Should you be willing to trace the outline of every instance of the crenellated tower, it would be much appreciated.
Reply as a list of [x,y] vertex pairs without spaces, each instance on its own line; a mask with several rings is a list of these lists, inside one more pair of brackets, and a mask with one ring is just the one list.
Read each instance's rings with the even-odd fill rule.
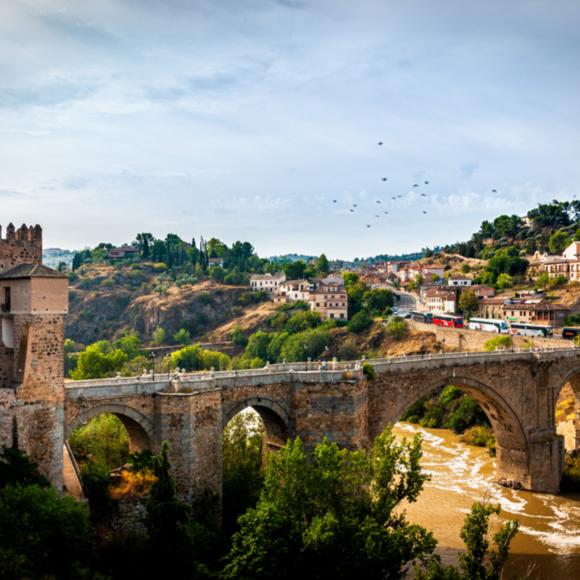
[[41,469],[58,488],[62,488],[62,463],[64,396],[63,354],[64,336],[64,317],[68,309],[68,281],[66,275],[42,265],[42,228],[22,225],[18,230],[10,223],[3,234],[0,227],[0,446],[16,446],[27,452],[39,465]]

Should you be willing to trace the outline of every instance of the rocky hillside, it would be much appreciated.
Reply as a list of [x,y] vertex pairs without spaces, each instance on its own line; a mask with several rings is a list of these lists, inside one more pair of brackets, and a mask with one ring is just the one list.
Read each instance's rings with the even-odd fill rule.
[[173,281],[154,264],[134,264],[121,266],[97,265],[84,266],[71,276],[70,313],[67,317],[66,336],[83,345],[101,339],[112,339],[121,335],[127,330],[136,330],[145,342],[150,342],[156,328],[163,328],[168,338],[183,328],[188,331],[192,339],[199,338],[218,326],[238,317],[243,317],[246,311],[254,308],[258,299],[247,287],[226,285],[207,280],[190,284],[182,280]]

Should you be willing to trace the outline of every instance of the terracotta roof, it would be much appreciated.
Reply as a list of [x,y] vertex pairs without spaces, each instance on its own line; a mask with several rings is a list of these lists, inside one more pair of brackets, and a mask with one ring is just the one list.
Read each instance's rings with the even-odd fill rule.
[[21,264],[0,274],[0,279],[19,279],[35,277],[68,278],[68,275],[39,264]]

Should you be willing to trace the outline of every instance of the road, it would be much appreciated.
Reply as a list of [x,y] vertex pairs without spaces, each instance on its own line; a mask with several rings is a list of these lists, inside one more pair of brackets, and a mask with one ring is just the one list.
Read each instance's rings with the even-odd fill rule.
[[400,290],[396,290],[395,293],[399,298],[398,307],[402,310],[418,310],[418,302],[416,296],[410,293]]

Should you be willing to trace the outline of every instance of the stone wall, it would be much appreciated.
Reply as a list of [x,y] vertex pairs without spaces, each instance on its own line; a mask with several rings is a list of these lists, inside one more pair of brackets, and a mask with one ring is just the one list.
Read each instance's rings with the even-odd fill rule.
[[29,228],[25,226],[17,230],[10,224],[6,229],[6,236],[2,238],[2,230],[0,225],[0,272],[5,271],[13,267],[22,264],[31,263],[42,264],[42,229],[38,226]]
[[[438,342],[441,342],[445,348],[462,352],[467,351],[480,351],[484,350],[485,342],[496,336],[498,334],[467,329],[458,329],[438,326],[431,324],[425,324],[412,320],[408,320],[410,327],[421,332],[429,332],[434,334]],[[571,346],[571,341],[556,337],[548,338],[539,338],[533,337],[533,347],[568,348]],[[522,348],[530,344],[530,338],[521,336],[513,336],[513,343],[515,348]]]

